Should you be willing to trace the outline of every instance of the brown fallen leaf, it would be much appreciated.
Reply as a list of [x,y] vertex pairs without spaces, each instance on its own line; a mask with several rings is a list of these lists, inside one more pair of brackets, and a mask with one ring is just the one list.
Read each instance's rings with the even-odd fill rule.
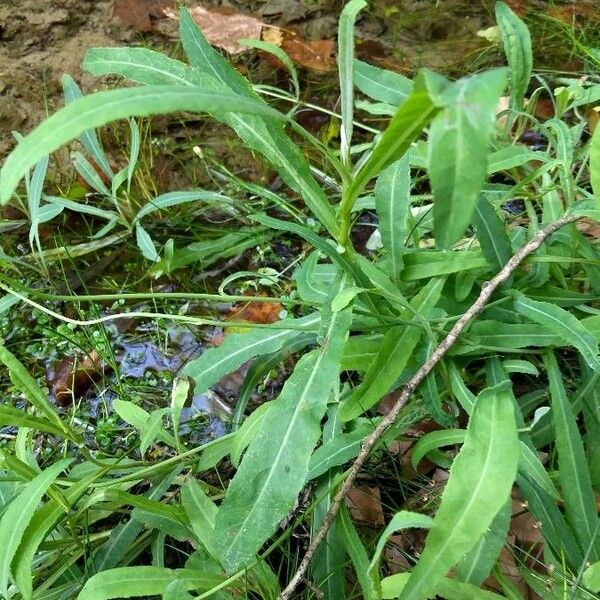
[[282,310],[282,305],[277,302],[258,302],[254,301],[239,305],[233,307],[229,314],[229,319],[243,321],[258,324],[270,324],[279,320],[279,316]]
[[349,509],[351,517],[356,521],[371,525],[382,525],[385,523],[379,487],[369,486],[352,487],[346,497],[346,503]]
[[116,0],[113,11],[113,15],[119,18],[122,23],[127,26],[143,32],[148,32],[153,30],[155,21],[159,19],[165,18],[164,10],[173,6],[173,0]]
[[47,379],[52,395],[59,406],[68,406],[75,399],[81,398],[94,382],[99,380],[110,368],[102,360],[99,354],[94,350],[82,359],[74,358],[66,358],[60,361],[47,371]]
[[335,46],[335,41],[328,39],[307,41],[298,35],[284,37],[281,46],[295,63],[317,72],[327,72],[335,69],[335,62],[333,57],[333,53]]
[[[189,9],[189,12],[210,44],[223,49],[232,54],[236,54],[248,49],[238,42],[242,39],[260,39],[264,23],[259,19],[250,15],[235,12],[229,9],[209,10],[199,6]],[[172,9],[168,9],[163,12],[169,18],[178,19],[177,15]]]

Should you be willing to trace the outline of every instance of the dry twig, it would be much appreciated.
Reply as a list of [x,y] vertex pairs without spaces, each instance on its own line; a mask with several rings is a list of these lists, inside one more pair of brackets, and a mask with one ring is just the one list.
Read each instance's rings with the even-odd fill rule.
[[319,530],[311,542],[297,570],[287,586],[278,597],[278,600],[288,600],[305,575],[311,560],[319,546],[326,536],[336,517],[342,502],[353,484],[369,453],[382,436],[394,423],[402,408],[420,384],[453,345],[467,326],[484,308],[497,288],[509,279],[512,274],[523,260],[538,249],[548,237],[562,227],[577,220],[580,216],[564,216],[538,231],[536,235],[516,253],[493,278],[483,284],[479,297],[455,324],[447,335],[437,347],[429,358],[403,387],[399,397],[390,411],[371,434],[365,439],[358,455],[348,472],[344,482],[335,496]]

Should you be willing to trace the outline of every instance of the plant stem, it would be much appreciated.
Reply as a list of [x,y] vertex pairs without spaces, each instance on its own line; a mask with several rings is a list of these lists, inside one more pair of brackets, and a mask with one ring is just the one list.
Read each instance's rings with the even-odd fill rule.
[[395,422],[402,409],[416,389],[453,345],[461,334],[470,323],[485,307],[496,289],[510,278],[512,274],[526,257],[538,249],[548,237],[562,227],[575,221],[581,217],[568,215],[555,221],[537,232],[535,236],[516,253],[493,278],[483,284],[478,298],[460,318],[428,359],[402,388],[401,394],[391,410],[368,437],[364,441],[360,452],[348,471],[346,479],[336,494],[319,530],[311,542],[297,570],[287,586],[278,597],[278,600],[288,600],[305,575],[311,560],[333,524],[346,495],[351,488],[368,455],[382,436]]

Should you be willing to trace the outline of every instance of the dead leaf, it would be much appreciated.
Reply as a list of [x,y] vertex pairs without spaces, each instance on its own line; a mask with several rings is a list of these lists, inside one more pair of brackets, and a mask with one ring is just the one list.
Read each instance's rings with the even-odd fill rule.
[[47,379],[53,396],[59,406],[67,406],[72,402],[73,398],[78,399],[89,389],[92,384],[103,376],[111,368],[105,365],[98,353],[94,350],[82,359],[76,358],[66,358],[60,361],[47,371]]
[[369,486],[352,487],[346,497],[346,502],[353,520],[371,525],[383,525],[385,522],[381,501],[380,492],[379,487]]
[[284,38],[281,46],[295,63],[312,70],[319,72],[327,72],[335,69],[335,62],[333,57],[333,53],[335,46],[335,41],[327,39],[308,41],[297,35]]
[[595,6],[586,4],[582,2],[573,2],[564,6],[555,6],[548,9],[548,15],[565,23],[572,26],[576,20],[582,21],[585,20],[595,22],[600,22],[600,10],[597,5]]
[[268,324],[273,323],[279,320],[279,316],[282,310],[282,305],[277,302],[259,302],[255,301],[246,303],[242,305],[233,307],[229,314],[230,320],[238,320],[258,324]]
[[407,542],[408,535],[404,531],[402,535],[398,534],[390,536],[389,541],[384,550],[384,557],[385,563],[391,575],[410,570],[411,564],[406,555],[410,555],[412,550]]
[[283,42],[283,31],[281,28],[272,26],[264,26],[262,33],[262,37],[263,41],[273,44],[277,46],[281,46]]
[[165,18],[164,10],[173,6],[172,0],[116,0],[113,11],[113,15],[117,17],[125,25],[144,32],[152,31],[156,20]]
[[[264,23],[259,18],[225,9],[214,10],[210,11],[199,6],[188,10],[210,44],[223,49],[232,54],[236,54],[248,49],[238,43],[240,39],[260,39]],[[169,18],[178,19],[176,13],[169,9],[163,12]]]

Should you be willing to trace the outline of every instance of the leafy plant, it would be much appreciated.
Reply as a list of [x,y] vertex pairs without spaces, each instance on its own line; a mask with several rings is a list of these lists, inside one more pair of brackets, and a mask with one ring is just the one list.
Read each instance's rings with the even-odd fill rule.
[[[598,588],[599,528],[594,493],[598,491],[598,470],[591,464],[600,447],[597,397],[600,275],[598,246],[576,227],[576,219],[600,217],[598,132],[589,140],[575,109],[600,95],[598,85],[573,80],[555,92],[556,117],[544,123],[535,118],[535,98],[553,83],[531,78],[531,50],[527,28],[502,1],[495,12],[511,72],[501,67],[452,81],[424,69],[411,81],[353,59],[353,24],[365,2],[352,0],[340,18],[341,139],[339,147],[326,146],[285,113],[267,104],[250,83],[207,43],[186,9],[180,12],[180,33],[188,64],[142,48],[99,48],[87,52],[83,66],[94,75],[116,74],[141,85],[81,96],[72,79],[64,79],[68,104],[20,141],[0,171],[0,201],[10,202],[22,177],[35,168],[28,192],[31,225],[39,223],[39,181],[48,155],[76,137],[111,183],[110,189],[83,153],[74,154],[75,169],[115,210],[47,196],[48,204],[91,214],[134,230],[144,257],[155,262],[160,256],[141,219],[184,202],[239,203],[210,191],[169,192],[127,215],[116,192],[133,177],[140,139],[132,119],[130,164],[114,175],[93,130],[114,120],[180,111],[206,113],[228,126],[279,173],[289,190],[277,196],[270,213],[244,214],[249,232],[281,232],[304,241],[309,250],[294,274],[300,309],[275,325],[227,335],[223,344],[190,361],[183,370],[200,394],[248,360],[256,359],[271,367],[293,352],[300,356],[276,399],[254,410],[234,432],[190,450],[179,441],[179,418],[187,392],[180,388],[153,414],[126,400],[113,403],[117,414],[141,433],[141,460],[100,459],[87,451],[76,428],[63,422],[23,366],[7,350],[0,353],[15,386],[31,404],[31,409],[9,408],[1,421],[64,442],[64,455],[77,447],[82,458],[63,479],[64,460],[41,470],[24,442],[2,452],[4,470],[18,481],[2,499],[0,580],[3,596],[105,598],[156,595],[230,598],[249,593],[265,598],[289,597],[299,580],[283,591],[270,559],[302,520],[312,520],[310,552],[325,538],[311,571],[317,585],[330,599],[347,597],[338,563],[349,557],[364,598],[520,598],[496,569],[508,529],[510,496],[515,484],[542,530],[546,584],[527,574],[531,587],[548,584],[552,597],[590,598]],[[336,491],[343,482],[352,482],[372,447],[376,453],[429,414],[440,427],[414,445],[414,463],[425,456],[449,469],[449,478],[433,517],[405,510],[400,499],[373,552],[365,547]],[[382,578],[381,554],[392,531],[412,527],[430,530],[411,571]],[[367,141],[355,137],[355,87],[372,101],[368,111],[392,116],[384,130]],[[365,257],[354,248],[352,233],[358,213],[376,212],[382,247]],[[189,557],[174,569],[165,567],[166,539],[193,545]],[[411,400],[382,419],[374,411],[383,397],[396,390]],[[227,456],[236,468],[232,478],[209,484],[204,475]],[[533,151],[520,141],[524,129],[545,135],[545,151]],[[302,489],[309,489],[311,501],[300,517],[287,520]],[[319,155],[326,172],[311,167],[298,139]],[[505,596],[478,588],[493,571]],[[153,444],[169,454],[158,462],[142,460]],[[510,108],[498,116],[496,106],[508,84]],[[314,175],[336,183],[331,198]],[[128,506],[128,519],[115,524],[109,517]],[[443,453],[438,448],[463,444],[457,454]],[[281,98],[298,107],[298,96],[282,92]],[[548,464],[543,464],[541,450],[553,450]],[[523,215],[508,211],[518,198]],[[258,380],[249,372],[246,394]],[[27,499],[17,527],[11,522]],[[519,390],[527,375],[528,392]]]

